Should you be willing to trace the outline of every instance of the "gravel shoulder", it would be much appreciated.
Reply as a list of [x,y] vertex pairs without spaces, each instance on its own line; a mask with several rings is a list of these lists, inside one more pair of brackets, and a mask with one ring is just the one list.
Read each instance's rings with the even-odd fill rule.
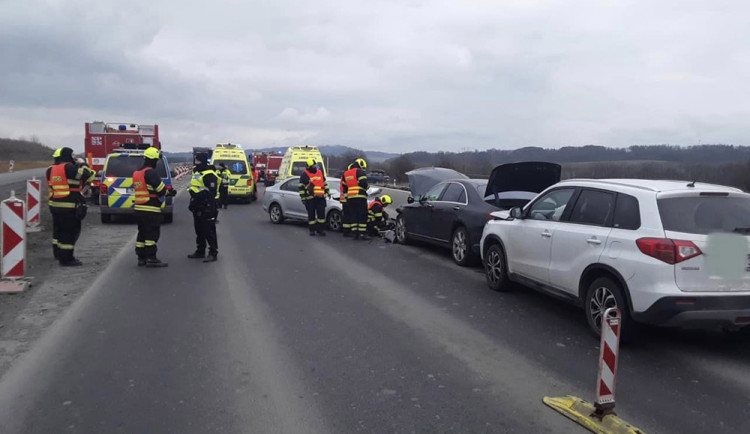
[[[137,233],[133,218],[121,218],[110,224],[101,224],[99,207],[89,204],[89,212],[83,223],[82,233],[76,247],[76,256],[85,264],[80,267],[60,267],[52,257],[51,240],[52,221],[47,202],[46,186],[42,186],[41,231],[27,233],[27,274],[32,285],[26,292],[18,294],[0,294],[0,377],[4,374],[21,355],[30,349],[34,343],[72,303],[85,293],[100,273],[106,268],[121,249],[133,245]],[[0,186],[0,196],[7,199],[12,185],[18,198],[25,197],[25,183]],[[188,179],[184,178],[176,181],[177,191],[183,191]],[[178,210],[175,218],[186,218],[187,210]]]

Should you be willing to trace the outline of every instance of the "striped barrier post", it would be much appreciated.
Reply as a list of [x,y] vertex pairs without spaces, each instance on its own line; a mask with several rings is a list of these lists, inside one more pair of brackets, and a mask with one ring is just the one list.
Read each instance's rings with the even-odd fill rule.
[[614,414],[615,402],[615,392],[621,324],[621,314],[618,308],[609,308],[604,312],[602,320],[599,365],[599,369],[597,379],[597,391],[595,405],[596,411],[594,414],[595,417],[601,418],[608,414]]
[[38,230],[40,223],[40,211],[41,205],[40,201],[41,197],[41,181],[34,178],[31,180],[27,180],[26,196],[27,211],[26,224],[30,231],[34,231]]
[[2,229],[2,246],[0,250],[0,265],[2,280],[0,280],[0,292],[21,292],[26,288],[27,282],[18,280],[24,278],[25,271],[26,239],[26,209],[23,201],[15,197],[15,192],[11,190],[11,197],[0,203],[0,217]]

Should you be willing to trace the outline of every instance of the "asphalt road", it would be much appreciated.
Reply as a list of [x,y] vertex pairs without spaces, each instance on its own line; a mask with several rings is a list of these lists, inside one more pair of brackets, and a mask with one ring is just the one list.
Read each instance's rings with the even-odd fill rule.
[[15,191],[16,197],[25,199],[26,187],[26,181],[33,178],[43,180],[46,168],[38,168],[19,171],[11,173],[0,173],[0,200],[4,200],[8,198],[11,190]]
[[[541,403],[542,397],[571,394],[592,400],[599,343],[588,334],[581,311],[526,289],[501,295],[487,289],[480,268],[457,268],[446,254],[418,246],[385,245],[380,242],[357,242],[332,234],[325,238],[308,237],[305,224],[272,225],[258,204],[231,206],[219,216],[219,261],[209,265],[184,257],[194,249],[192,223],[185,211],[175,216],[175,224],[163,226],[159,255],[171,265],[165,269],[137,268],[131,247],[124,248],[91,288],[0,381],[0,433],[96,432],[161,433],[248,432],[252,433],[451,432],[586,432]],[[679,433],[750,432],[750,381],[747,376],[750,351],[747,335],[653,330],[635,344],[622,348],[618,387],[618,414],[648,432]],[[184,210],[185,195],[179,195],[178,208]]]

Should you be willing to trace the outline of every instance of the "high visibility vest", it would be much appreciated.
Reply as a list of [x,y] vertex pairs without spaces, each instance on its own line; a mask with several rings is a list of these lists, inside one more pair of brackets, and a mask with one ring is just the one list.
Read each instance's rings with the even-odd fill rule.
[[210,169],[201,172],[194,172],[188,190],[194,193],[199,193],[203,191],[210,191],[205,185],[203,178],[207,175],[211,174],[217,177],[218,182],[217,189],[215,196],[217,200],[219,197],[219,190],[221,179],[214,170]]
[[47,181],[49,189],[49,197],[51,201],[69,198],[71,192],[81,192],[80,181],[73,179],[68,179],[66,173],[66,166],[73,163],[61,163],[51,167],[50,175]]
[[316,171],[316,173],[312,173],[305,169],[305,173],[309,178],[310,182],[313,186],[313,196],[317,197],[321,197],[325,195],[325,181],[323,176],[320,170]]
[[[147,167],[134,172],[133,177],[133,187],[135,191],[134,208],[137,211],[161,212],[160,208],[165,207],[165,201],[160,198],[156,193],[153,187],[146,182],[145,175],[148,170],[152,170],[152,167]],[[157,199],[160,203],[157,207],[152,199]]]
[[[369,204],[368,209],[368,221],[378,221],[382,220],[383,216],[383,212],[384,206],[379,200],[376,200]],[[373,207],[377,205],[380,205],[381,209],[380,208],[380,212],[377,212],[373,211]]]
[[366,198],[366,195],[362,194],[360,190],[358,175],[359,168],[354,168],[347,170],[344,174],[344,180],[347,187],[347,199],[358,198]]
[[218,172],[220,176],[222,183],[226,183],[228,187],[228,185],[231,173],[232,172],[227,169],[223,169],[225,170],[221,170]]
[[[339,196],[339,200],[341,203],[345,203],[347,198],[345,194],[343,194],[343,190],[339,193],[341,193]],[[345,185],[345,177],[346,176],[342,175],[340,183],[340,190],[342,186]]]

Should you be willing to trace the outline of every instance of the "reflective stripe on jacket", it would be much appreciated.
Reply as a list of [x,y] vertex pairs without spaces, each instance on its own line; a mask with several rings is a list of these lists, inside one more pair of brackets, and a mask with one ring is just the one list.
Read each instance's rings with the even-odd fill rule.
[[135,192],[134,211],[161,212],[161,208],[165,207],[166,201],[161,199],[157,193],[162,191],[166,187],[162,181],[156,188],[146,181],[146,172],[152,169],[151,167],[146,167],[134,172],[133,177],[133,185]]

